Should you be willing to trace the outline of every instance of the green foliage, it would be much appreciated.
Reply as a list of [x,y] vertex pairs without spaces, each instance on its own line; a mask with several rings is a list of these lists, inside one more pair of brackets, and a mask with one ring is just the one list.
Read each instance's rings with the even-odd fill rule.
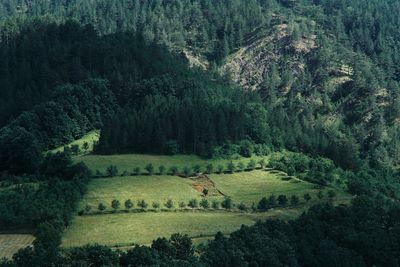
[[103,203],[99,203],[98,208],[99,211],[103,211],[107,208],[106,207]]
[[137,204],[137,206],[143,209],[146,209],[148,206],[147,202],[144,200],[139,200]]
[[278,204],[282,206],[285,206],[288,202],[287,196],[285,195],[279,195],[277,199],[278,200]]
[[165,204],[165,207],[169,209],[172,209],[174,206],[174,202],[170,199],[169,198]]
[[115,210],[119,209],[120,206],[120,202],[117,200],[112,200],[111,207]]
[[129,199],[125,201],[124,204],[124,205],[127,210],[130,210],[134,205],[134,204],[131,199]]
[[209,204],[208,200],[204,198],[200,201],[200,207],[205,208],[203,209],[208,209],[210,205]]
[[145,166],[145,170],[147,171],[148,175],[152,175],[154,171],[154,167],[152,163],[149,163],[149,164]]
[[260,210],[265,211],[269,209],[269,205],[268,200],[266,197],[263,197],[259,202],[257,208]]
[[230,197],[225,197],[223,201],[221,203],[221,207],[225,209],[232,209],[233,205],[232,200]]
[[198,203],[197,199],[193,199],[189,200],[188,206],[191,208],[197,208],[198,207]]
[[207,164],[206,169],[206,173],[209,174],[213,173],[214,169],[214,168],[213,164],[209,163],[211,164]]
[[114,177],[118,175],[118,170],[117,166],[113,165],[110,165],[107,169],[106,171],[108,176],[110,177]]
[[166,169],[164,165],[160,165],[159,168],[159,174],[162,175],[164,174]]

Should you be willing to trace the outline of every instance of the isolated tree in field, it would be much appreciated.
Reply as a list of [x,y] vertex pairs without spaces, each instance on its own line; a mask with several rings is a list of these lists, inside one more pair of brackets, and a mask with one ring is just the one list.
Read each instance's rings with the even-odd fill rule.
[[229,173],[233,173],[234,172],[236,167],[234,163],[231,161],[227,164],[227,171],[228,169]]
[[112,201],[111,205],[114,210],[117,210],[120,206],[120,202],[117,200],[112,200]]
[[174,206],[174,202],[170,199],[169,198],[165,204],[165,207],[169,209],[172,209]]
[[149,173],[147,174],[152,175],[154,171],[154,167],[153,164],[149,163],[151,164],[146,165],[145,170]]
[[178,167],[176,166],[171,166],[170,169],[171,170],[169,170],[172,175],[176,175],[178,172]]
[[201,166],[199,165],[195,165],[193,168],[193,172],[196,173],[196,174],[201,172]]
[[288,203],[288,199],[286,195],[279,195],[278,197],[278,201],[279,205],[284,206]]
[[193,199],[189,200],[188,206],[191,208],[197,208],[198,207],[198,203],[197,199]]
[[263,157],[260,161],[259,159],[258,165],[259,164],[261,169],[264,169],[266,165],[265,159]]
[[137,206],[143,209],[145,209],[149,206],[148,205],[145,201],[146,200],[139,200]]
[[269,209],[268,200],[266,197],[263,197],[259,202],[257,208],[260,210],[265,211]]
[[309,202],[312,198],[310,194],[309,193],[305,193],[303,197],[306,202]]
[[209,203],[207,199],[203,198],[200,202],[200,206],[205,209],[209,208]]
[[161,205],[157,202],[153,202],[152,205],[152,206],[154,209],[158,209],[160,206]]
[[290,199],[291,206],[292,205],[298,205],[300,201],[299,197],[296,195],[292,195]]
[[229,197],[225,197],[225,198],[222,202],[221,204],[222,208],[227,209],[231,209],[233,205],[232,204],[232,199]]
[[217,173],[219,174],[223,173],[224,169],[225,168],[221,165],[218,165],[217,168]]
[[249,170],[254,170],[256,166],[256,161],[255,163],[254,159],[251,159],[248,164],[247,167]]
[[320,200],[324,198],[324,194],[323,191],[318,191],[317,196]]
[[237,168],[238,166],[238,169],[241,173],[245,168],[245,164],[243,162],[239,162]]
[[125,201],[124,205],[127,210],[130,210],[134,205],[132,201],[130,200],[132,199],[129,199]]
[[211,163],[207,165],[206,168],[206,172],[207,174],[211,174],[213,172],[214,168],[213,163],[212,165]]
[[208,188],[203,188],[203,192],[202,190],[204,196],[207,196],[209,192]]
[[192,173],[191,169],[188,167],[184,167],[184,170],[183,170],[185,177],[189,177]]
[[106,208],[106,206],[102,203],[101,202],[98,206],[98,210],[100,211],[104,211]]
[[159,174],[162,175],[165,173],[165,169],[166,169],[164,165],[160,165],[162,166],[159,166]]
[[135,167],[133,170],[133,174],[136,175],[136,176],[141,174],[141,171],[140,167]]
[[89,143],[85,141],[83,144],[83,146],[82,146],[85,151],[89,150]]
[[113,165],[110,165],[107,169],[106,171],[108,176],[110,177],[114,177],[118,175],[118,171],[117,166]]
[[216,200],[212,201],[212,208],[215,209],[219,209],[220,205],[221,204],[217,201]]

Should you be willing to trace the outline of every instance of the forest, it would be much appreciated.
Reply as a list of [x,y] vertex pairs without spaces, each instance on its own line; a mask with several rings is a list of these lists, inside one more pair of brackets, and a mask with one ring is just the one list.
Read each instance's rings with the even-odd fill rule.
[[[399,222],[400,96],[400,0],[249,0],[178,0],[71,1],[5,0],[0,2],[0,182],[7,190],[0,189],[0,230],[18,228],[33,229],[37,238],[33,247],[22,250],[11,260],[0,261],[0,266],[134,266],[138,265],[184,266],[399,266]],[[293,151],[282,157],[271,157],[269,167],[320,185],[331,183],[333,169],[355,197],[349,206],[318,205],[291,222],[273,220],[242,228],[227,238],[220,234],[197,254],[189,237],[177,234],[168,239],[156,239],[150,247],[137,247],[121,254],[101,246],[82,247],[60,253],[61,232],[68,226],[93,174],[84,164],[72,161],[70,153],[48,154],[49,150],[64,146],[98,128],[101,137],[94,147],[93,154],[104,155],[137,153],[161,155],[194,154],[204,158],[229,158],[240,150],[241,156],[251,156],[256,147],[258,155],[267,156],[274,151]],[[260,40],[271,37],[265,48],[271,59],[266,72],[254,82],[256,89],[243,88],[235,82],[235,74],[224,71],[233,58]]]

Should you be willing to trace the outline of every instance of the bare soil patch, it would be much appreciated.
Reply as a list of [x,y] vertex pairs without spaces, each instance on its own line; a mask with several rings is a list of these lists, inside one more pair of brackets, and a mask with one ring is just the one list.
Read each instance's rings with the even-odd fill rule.
[[214,182],[206,175],[204,174],[202,174],[194,178],[191,179],[195,182],[193,182],[192,186],[196,191],[201,192],[206,188],[208,189],[208,196],[224,196],[224,193],[217,189]]

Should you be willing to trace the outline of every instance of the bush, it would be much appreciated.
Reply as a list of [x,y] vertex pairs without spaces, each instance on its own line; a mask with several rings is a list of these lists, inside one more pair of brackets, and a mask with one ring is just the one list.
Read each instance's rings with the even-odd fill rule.
[[266,211],[269,209],[268,201],[266,197],[263,197],[259,202],[257,206],[258,211],[259,210]]
[[335,198],[337,194],[334,190],[329,190],[328,193],[328,197],[331,199]]
[[132,201],[129,199],[125,201],[124,205],[127,210],[131,209],[134,205]]
[[133,170],[133,175],[137,175],[136,176],[141,174],[141,170],[140,167],[135,167]]
[[324,198],[324,194],[323,191],[319,191],[317,194],[317,196],[320,200]]
[[252,143],[248,140],[244,140],[240,142],[240,149],[239,154],[244,157],[251,157],[254,151],[254,147]]
[[186,178],[187,177],[188,177],[192,175],[191,169],[189,167],[185,167],[183,171]]
[[210,191],[206,188],[204,188],[202,192],[203,192],[204,196],[207,196],[209,192]]
[[137,206],[143,209],[145,209],[149,206],[148,205],[145,201],[146,200],[139,200],[137,204]]
[[174,206],[174,202],[170,199],[169,198],[165,204],[165,207],[169,208],[167,209],[172,209]]
[[169,170],[172,175],[176,175],[178,172],[178,167],[176,166],[171,166],[170,169],[171,170]]
[[152,175],[154,171],[154,167],[153,164],[149,163],[151,164],[146,165],[145,170],[149,173],[147,174]]
[[181,208],[185,208],[186,206],[186,205],[182,200],[179,204],[180,209]]
[[101,211],[102,211],[106,210],[106,206],[102,203],[101,202],[98,206],[98,210]]
[[259,164],[261,169],[264,169],[266,165],[265,159],[263,157],[260,161],[259,159],[258,165]]
[[160,165],[162,166],[159,166],[159,174],[162,175],[165,173],[165,169],[166,169],[164,165]]
[[199,165],[195,165],[193,168],[193,172],[196,173],[196,174],[201,172],[201,166]]
[[215,209],[219,209],[220,205],[221,204],[217,201],[216,200],[212,201],[212,208]]
[[291,205],[298,205],[300,201],[299,197],[295,195],[292,195],[290,201]]
[[117,210],[120,206],[120,202],[117,200],[112,200],[112,201],[111,205],[114,210]]
[[288,200],[286,195],[279,195],[278,197],[278,201],[279,205],[284,206],[288,203]]
[[235,164],[231,161],[227,164],[227,170],[231,173],[233,173],[234,172],[236,168]]
[[245,166],[243,162],[239,162],[237,168],[238,166],[238,169],[240,172],[244,170],[245,168]]
[[161,205],[157,202],[153,202],[152,205],[152,206],[154,209],[158,209],[160,206]]
[[192,208],[197,208],[198,207],[198,203],[197,199],[191,199],[188,204],[189,207]]
[[272,207],[276,206],[277,201],[275,195],[271,195],[268,199],[268,204],[271,208]]
[[207,174],[211,174],[212,173],[214,169],[213,164],[212,165],[211,163],[207,165],[206,168],[206,172]]
[[200,202],[200,206],[204,208],[205,209],[209,208],[209,203],[207,199],[203,198]]
[[113,165],[110,165],[107,169],[106,171],[108,176],[110,177],[114,177],[118,175],[118,171],[117,166]]
[[232,207],[232,201],[230,197],[226,197],[222,202],[221,204],[222,208],[227,209],[231,209]]
[[86,205],[85,208],[85,212],[88,213],[91,211],[92,207],[90,205]]
[[251,159],[248,164],[247,167],[249,170],[254,170],[256,166],[256,162],[252,159]]
[[224,169],[225,168],[221,165],[218,165],[217,168],[217,173],[219,174],[223,173]]
[[306,202],[309,202],[312,198],[310,194],[309,193],[305,193],[303,197]]
[[242,202],[238,205],[238,209],[243,211],[247,210],[247,209],[246,205]]

